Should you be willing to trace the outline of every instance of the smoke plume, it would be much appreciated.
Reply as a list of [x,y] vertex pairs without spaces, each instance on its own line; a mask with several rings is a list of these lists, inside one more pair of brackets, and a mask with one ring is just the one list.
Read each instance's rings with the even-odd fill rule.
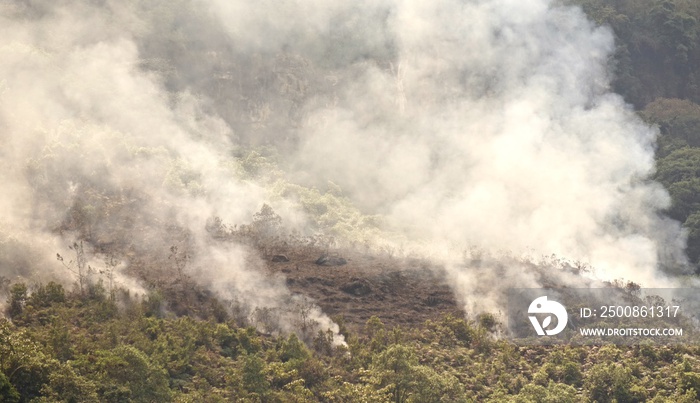
[[[246,223],[264,203],[272,203],[286,225],[307,233],[324,230],[352,241],[381,242],[443,260],[464,306],[478,308],[474,294],[487,295],[508,286],[540,286],[538,276],[522,269],[541,256],[556,255],[594,268],[594,278],[623,278],[649,285],[671,284],[668,276],[684,271],[683,237],[678,225],[658,213],[670,204],[665,190],[648,179],[653,170],[655,130],[645,125],[622,99],[609,91],[609,64],[614,45],[611,31],[590,23],[579,9],[544,0],[451,0],[431,3],[390,0],[376,2],[179,0],[175,1],[25,1],[1,1],[0,90],[0,162],[5,190],[0,194],[0,276],[49,279],[66,276],[54,255],[78,238],[87,238],[98,252],[106,247],[131,253],[120,257],[135,265],[143,252],[166,259],[171,245],[186,242],[193,255],[188,268],[202,284],[225,298],[236,298],[251,308],[281,308],[294,298],[279,279],[260,276],[249,247],[214,242],[205,228],[213,216],[230,225]],[[304,189],[327,199],[340,200],[360,218],[344,220],[342,212],[310,208],[300,195]],[[259,172],[245,168],[250,150],[262,150],[273,159]],[[312,316],[325,327],[335,326],[315,307]],[[513,259],[481,259],[505,250]],[[561,273],[562,282],[586,283]]]

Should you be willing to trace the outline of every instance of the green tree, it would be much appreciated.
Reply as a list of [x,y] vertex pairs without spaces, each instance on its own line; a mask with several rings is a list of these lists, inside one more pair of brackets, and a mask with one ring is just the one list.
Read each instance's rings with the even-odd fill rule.
[[375,381],[381,388],[385,388],[391,393],[393,402],[398,403],[406,402],[411,393],[416,386],[416,382],[414,370],[418,363],[417,357],[412,349],[406,346],[400,345],[393,345],[373,357],[370,370]]
[[699,32],[700,9],[697,2],[682,0],[649,0],[627,1],[589,0],[568,0],[573,4],[581,5],[586,14],[598,23],[612,28],[615,34],[617,47],[613,65],[615,72],[613,84],[615,91],[624,95],[627,100],[640,109],[658,97],[689,99],[700,103],[700,47],[697,40]]
[[50,373],[58,367],[58,362],[46,354],[42,346],[30,338],[24,330],[18,329],[4,319],[0,319],[0,372],[4,373],[7,378],[24,402],[40,396],[42,387],[48,382]]
[[700,195],[700,148],[687,147],[673,152],[658,161],[656,178],[669,189],[672,200],[672,206],[669,212],[672,218],[681,221],[688,232],[687,253],[691,261],[697,265],[700,261]]
[[624,367],[618,363],[600,363],[593,366],[586,375],[585,384],[591,399],[601,403],[606,402],[628,403],[633,402],[640,402],[646,400],[646,391],[635,384],[634,379],[629,368]]
[[[658,98],[646,106],[640,113],[645,120],[658,125],[662,135],[661,143],[664,143],[664,137],[669,137],[681,140],[684,145],[695,147],[700,146],[700,105],[688,100],[678,99]],[[668,155],[664,150],[660,150],[663,156]]]
[[577,396],[576,389],[572,386],[550,381],[546,387],[539,385],[529,384],[524,386],[517,395],[507,400],[516,403],[574,403],[582,400]]
[[700,266],[700,211],[696,211],[687,218],[683,226],[688,230],[687,249],[687,253],[689,257],[697,267]]
[[298,338],[295,334],[291,334],[287,339],[283,341],[280,347],[279,353],[280,359],[284,362],[292,360],[305,360],[309,358],[310,354],[308,350]]
[[673,152],[667,156],[661,159],[657,163],[657,171],[654,179],[658,180],[667,187],[674,183],[695,178],[700,177],[700,148],[693,148],[687,147]]
[[255,354],[248,354],[243,357],[242,380],[245,390],[254,395],[262,399],[263,399],[270,393],[270,383],[266,377],[266,362]]
[[52,322],[49,332],[48,341],[55,357],[60,361],[64,362],[73,358],[73,349],[67,324],[62,320],[56,317]]
[[45,308],[50,306],[53,304],[59,304],[66,301],[65,290],[64,292],[63,286],[52,281],[45,285],[40,285],[32,294],[28,301],[28,303],[37,308]]
[[93,364],[83,360],[82,365],[83,371],[88,372],[97,371],[97,382],[100,386],[100,393],[110,402],[118,402],[125,398],[135,402],[165,402],[171,400],[167,374],[165,370],[151,362],[147,355],[133,346],[123,345],[110,350],[97,352],[98,360]]
[[28,298],[27,293],[28,292],[27,287],[24,283],[17,283],[12,286],[10,290],[10,297],[9,302],[8,315],[13,319],[18,318],[22,313],[26,304]]
[[464,388],[455,375],[448,373],[444,373],[440,374],[428,366],[419,365],[414,367],[412,376],[415,378],[415,385],[414,392],[408,401],[419,403],[462,402],[468,401],[464,396]]
[[80,375],[70,366],[65,363],[49,374],[49,382],[41,389],[42,397],[35,402],[39,403],[48,402],[85,403],[94,402],[96,403],[101,401],[97,394],[97,387],[93,382]]
[[14,387],[9,381],[3,372],[0,372],[0,401],[7,403],[16,403],[20,401],[20,396]]

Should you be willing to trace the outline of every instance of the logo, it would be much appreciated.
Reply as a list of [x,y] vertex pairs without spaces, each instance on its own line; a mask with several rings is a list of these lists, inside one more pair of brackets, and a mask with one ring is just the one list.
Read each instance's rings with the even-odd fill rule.
[[[555,301],[548,301],[546,295],[533,300],[529,307],[528,311],[530,320],[538,335],[541,336],[548,335],[550,336],[559,334],[567,326],[568,316],[565,307],[561,304]],[[557,324],[555,328],[546,330],[552,322],[552,315],[556,316],[557,320]],[[550,314],[540,323],[536,316],[531,314]]]

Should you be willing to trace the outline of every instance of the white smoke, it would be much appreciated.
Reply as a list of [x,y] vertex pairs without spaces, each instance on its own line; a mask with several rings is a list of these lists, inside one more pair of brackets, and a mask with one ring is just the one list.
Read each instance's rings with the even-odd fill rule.
[[[383,49],[367,39],[361,25],[352,25],[361,6],[339,9],[319,7],[308,25],[295,22],[271,24],[282,29],[281,35],[265,35],[258,25],[246,25],[246,31],[266,42],[260,49],[302,53],[319,65],[331,64],[334,81],[329,93],[309,97],[303,107],[307,117],[299,131],[300,146],[291,163],[302,180],[320,187],[327,179],[339,185],[365,212],[386,214],[391,229],[445,257],[472,247],[493,251],[507,250],[514,254],[559,255],[571,263],[594,268],[593,277],[604,279],[622,278],[649,286],[673,285],[660,268],[677,273],[688,269],[682,252],[684,239],[678,223],[662,218],[659,212],[670,205],[669,196],[659,185],[648,180],[654,169],[654,143],[657,132],[643,123],[620,96],[609,92],[609,63],[614,47],[612,31],[589,22],[580,10],[544,0],[514,1],[505,0],[432,2],[433,3],[402,1],[376,3],[362,15],[373,37],[382,39]],[[511,260],[512,269],[485,267],[448,263],[460,300],[482,300],[485,290],[517,286],[542,286],[536,275],[526,274],[523,265]],[[289,40],[313,31],[317,49],[328,47],[329,38],[351,24],[356,45],[340,49],[354,55],[332,64],[307,49],[308,40],[297,46]],[[236,17],[223,2],[213,2],[233,41],[242,37]],[[307,2],[284,2],[284,9],[305,10]],[[339,13],[324,25],[316,19],[331,10]]]
[[[224,297],[244,298],[251,307],[281,308],[292,296],[279,280],[261,278],[245,247],[212,244],[203,228],[213,215],[230,224],[246,222],[271,196],[265,183],[241,180],[231,156],[253,144],[275,148],[287,181],[322,188],[329,182],[338,184],[352,204],[368,215],[384,216],[385,232],[401,235],[409,249],[444,258],[460,301],[471,309],[475,293],[516,285],[542,285],[538,276],[523,269],[529,265],[455,262],[465,249],[506,250],[515,255],[556,255],[593,266],[600,278],[626,278],[649,286],[667,284],[665,271],[681,271],[683,239],[678,225],[658,215],[670,202],[665,190],[647,179],[652,172],[655,131],[642,123],[620,97],[609,92],[608,64],[614,45],[611,31],[590,24],[580,10],[544,0],[451,0],[434,3],[391,0],[359,3],[310,1],[250,2],[213,0],[66,2],[2,2],[0,61],[0,163],[5,191],[0,195],[0,275],[61,275],[45,272],[59,247],[72,243],[71,221],[75,215],[87,223],[93,241],[163,255],[176,238],[171,228],[187,230],[198,253],[191,264],[199,280]],[[291,208],[296,200],[283,200],[286,222],[303,223],[303,214]],[[332,327],[326,316],[314,311],[318,320]]]
[[[1,50],[0,76],[6,77],[0,102],[5,192],[1,196],[3,232],[0,275],[39,279],[62,279],[66,284],[76,280],[56,262],[55,255],[73,243],[72,222],[78,220],[88,228],[86,236],[97,244],[151,253],[154,257],[167,255],[170,242],[178,239],[176,232],[188,231],[198,252],[191,268],[200,284],[209,285],[223,298],[241,298],[249,308],[264,307],[281,310],[292,296],[283,284],[262,278],[242,261],[248,252],[242,248],[208,245],[205,224],[214,215],[232,223],[247,222],[266,198],[263,188],[237,179],[229,162],[234,137],[226,122],[203,111],[193,95],[183,91],[174,98],[162,88],[161,77],[140,69],[141,54],[129,31],[120,32],[110,19],[118,15],[114,10],[69,3],[47,7],[35,16],[32,9],[16,11],[30,19],[3,17],[1,30],[6,43]],[[338,327],[316,309],[313,316],[323,329]],[[293,330],[292,318],[281,317],[279,325],[286,331]],[[125,285],[121,270],[116,278]]]

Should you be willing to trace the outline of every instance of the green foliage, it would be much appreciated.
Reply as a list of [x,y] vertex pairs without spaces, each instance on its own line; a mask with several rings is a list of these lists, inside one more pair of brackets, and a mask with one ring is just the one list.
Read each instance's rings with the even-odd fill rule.
[[49,330],[48,343],[52,350],[54,357],[60,361],[64,362],[73,358],[74,354],[72,344],[70,341],[70,333],[67,325],[63,320],[56,318],[52,323]]
[[252,354],[242,356],[243,363],[242,374],[242,380],[243,386],[248,393],[261,399],[264,399],[270,392],[270,383],[266,377],[266,366],[264,360],[257,355]]
[[552,381],[580,387],[583,381],[583,376],[579,364],[568,360],[560,361],[555,359],[543,365],[533,378],[533,382],[545,386]]
[[354,383],[343,381],[341,377],[337,377],[332,380],[327,391],[322,394],[323,400],[334,403],[356,402],[367,403],[387,403],[391,402],[391,396],[384,390],[378,390],[370,384],[366,383]]
[[28,400],[41,395],[42,386],[48,382],[50,373],[57,368],[58,363],[44,352],[42,346],[30,338],[24,330],[14,328],[11,324],[4,319],[0,319],[0,370],[7,378],[23,400]]
[[239,340],[236,331],[228,326],[224,324],[218,324],[214,331],[214,338],[216,342],[220,347],[223,355],[229,357],[233,357],[237,355],[239,344]]
[[171,394],[169,389],[167,373],[160,367],[152,363],[148,356],[132,346],[123,345],[111,350],[95,352],[96,361],[89,364],[83,360],[80,364],[87,373],[89,367],[96,371],[100,394],[109,402],[119,402],[125,399],[136,402],[149,402],[156,401],[163,402],[171,400]]
[[671,217],[682,222],[688,231],[687,253],[693,263],[698,263],[700,258],[700,195],[700,152],[700,148],[687,147],[672,152],[667,156],[658,161],[656,179],[666,186],[670,193],[673,203],[669,213]]
[[45,308],[50,306],[55,303],[58,304],[65,302],[66,298],[65,292],[62,285],[50,281],[48,284],[39,286],[32,294],[28,303],[33,306],[39,308]]
[[464,387],[459,381],[457,377],[449,372],[439,373],[427,366],[420,365],[413,368],[413,376],[415,380],[415,386],[413,394],[410,397],[409,401],[418,403],[461,402],[467,401],[464,395]]
[[489,331],[493,331],[497,324],[497,320],[495,316],[493,314],[489,313],[484,313],[480,315],[479,314],[477,321],[480,327],[481,327]]
[[589,391],[589,397],[593,400],[600,402],[616,402],[620,403],[631,402],[640,402],[647,399],[646,391],[638,385],[633,377],[629,368],[626,368],[615,362],[595,364],[587,373],[585,382]]
[[291,334],[286,340],[284,340],[280,348],[279,355],[282,362],[286,362],[294,360],[305,360],[309,358],[310,354],[306,347],[299,340],[295,334]]
[[42,397],[37,401],[42,402],[100,402],[97,392],[97,387],[94,382],[80,375],[69,365],[61,365],[58,369],[50,373],[48,383],[44,385],[41,391]]
[[660,97],[688,99],[700,103],[700,46],[698,46],[698,36],[700,32],[700,7],[697,2],[682,0],[649,0],[627,1],[585,0],[570,0],[569,3],[580,5],[586,13],[599,24],[609,26],[615,32],[617,47],[615,58],[616,77],[613,83],[616,91],[622,94],[631,102],[640,108]]
[[[488,312],[471,321],[448,315],[411,330],[390,329],[376,316],[368,320],[363,332],[356,333],[340,322],[348,347],[334,347],[332,333],[310,333],[308,305],[299,305],[301,340],[295,335],[271,336],[229,321],[223,303],[211,305],[212,315],[199,320],[166,313],[167,303],[179,302],[190,311],[190,298],[174,301],[165,290],[154,287],[144,299],[123,310],[117,309],[111,273],[117,263],[107,263],[107,289],[92,277],[96,272],[87,264],[82,242],[71,245],[75,259],[63,265],[75,276],[79,293],[69,293],[54,282],[31,289],[21,282],[10,287],[0,278],[0,292],[9,295],[7,313],[12,322],[0,318],[0,398],[8,402],[163,402],[287,401],[372,402],[456,402],[461,401],[550,402],[596,401],[601,402],[669,401],[690,402],[700,397],[700,367],[697,347],[643,345],[629,348],[605,347],[517,347],[494,337],[499,322]],[[643,119],[660,127],[655,178],[669,190],[673,202],[667,214],[681,221],[688,232],[688,255],[700,264],[700,22],[700,2],[687,0],[568,0],[579,5],[598,24],[610,26],[616,37],[614,88],[640,109]],[[347,241],[362,243],[390,236],[379,231],[380,217],[363,215],[332,182],[320,189],[289,183],[278,166],[274,150],[259,149],[244,152],[230,161],[226,174],[264,184],[274,199],[295,200],[308,217],[313,229]],[[86,186],[69,214],[65,227],[90,243],[100,238],[98,217],[124,219],[129,201]],[[171,155],[163,147],[127,149],[122,152],[135,156],[147,154],[167,164],[162,183],[170,191],[203,196],[202,180],[187,162]],[[159,2],[155,5],[138,2],[129,5],[143,10],[144,21],[158,22],[152,29],[180,48],[199,48],[195,39],[172,34],[180,23],[171,8],[187,6],[194,17],[205,13],[187,2]],[[235,230],[214,219],[210,229],[215,236],[252,235],[266,245],[280,234],[283,219],[266,203],[250,223]],[[177,87],[176,69],[163,59],[143,60],[144,67],[161,75],[169,86]],[[181,289],[185,289],[187,255],[172,249],[172,261]],[[261,309],[254,314],[260,330],[272,330],[274,311]],[[50,154],[30,163],[30,169],[50,169]],[[266,104],[255,105],[256,124],[264,126]],[[52,144],[56,147],[72,147],[80,130],[68,129],[68,144]],[[335,241],[329,237],[315,237],[308,242],[325,248]],[[291,85],[282,89],[291,98],[304,92],[301,85],[295,93]],[[36,187],[52,188],[59,185],[41,182]],[[293,79],[301,83],[305,78],[295,72]],[[158,43],[153,48],[173,49]],[[118,233],[106,238],[122,239]]]
[[143,304],[144,311],[147,317],[148,316],[158,317],[156,318],[162,317],[164,306],[163,308],[164,299],[163,295],[158,290],[154,290],[148,294]]
[[684,223],[684,227],[688,230],[687,253],[689,257],[696,265],[696,267],[700,266],[700,211],[696,211],[687,217]]
[[662,183],[670,192],[673,204],[667,213],[673,218],[682,222],[689,233],[687,254],[700,271],[700,224],[695,214],[700,212],[700,163],[698,151],[700,147],[700,5],[697,1],[673,0],[608,1],[604,0],[567,0],[569,4],[579,5],[587,15],[599,24],[612,28],[616,38],[614,89],[641,110],[640,114],[649,123],[658,125],[661,133],[657,145],[657,172],[654,178]]
[[577,395],[576,389],[569,385],[560,384],[560,383],[549,382],[547,387],[529,384],[523,387],[519,394],[515,397],[514,401],[520,403],[520,402],[525,403],[573,403],[581,400]]
[[19,317],[22,313],[24,309],[25,305],[27,301],[27,286],[23,283],[17,283],[12,286],[10,290],[10,296],[8,312],[9,317],[15,319]]
[[406,402],[408,398],[416,388],[416,375],[414,370],[418,363],[417,357],[411,348],[401,345],[393,345],[386,350],[373,357],[371,368],[372,380],[379,387],[386,390],[392,395],[392,401],[397,403]]
[[344,327],[349,347],[336,348],[328,334],[321,332],[307,345],[295,334],[276,336],[264,335],[251,328],[240,328],[234,322],[223,323],[188,318],[146,316],[145,310],[125,310],[106,317],[99,314],[100,306],[111,301],[77,293],[66,294],[56,285],[45,285],[27,298],[20,322],[0,321],[0,392],[6,401],[23,402],[169,402],[288,402],[451,402],[474,401],[514,402],[578,402],[695,401],[700,385],[700,365],[695,347],[641,345],[636,347],[519,347],[493,337],[483,323],[471,322],[448,314],[417,329],[388,328],[379,317],[370,317],[361,333]]
[[665,185],[670,186],[668,185],[682,181],[688,181],[700,176],[700,148],[683,148],[672,153],[666,157],[658,161],[657,171],[655,178]]
[[642,117],[649,122],[658,125],[662,136],[659,141],[660,145],[658,153],[658,157],[664,157],[674,150],[687,146],[696,147],[700,146],[700,105],[687,100],[677,99],[658,98],[647,105],[641,113]]
[[375,385],[380,391],[388,393],[391,397],[391,401],[398,403],[403,402],[455,402],[464,401],[464,388],[455,375],[448,373],[441,374],[429,367],[419,364],[417,356],[411,347],[400,344],[395,344],[390,346],[384,351],[373,357],[368,376],[369,381]]
[[2,397],[2,401],[8,403],[16,403],[20,401],[20,396],[14,387],[7,378],[4,373],[0,372],[0,397]]

